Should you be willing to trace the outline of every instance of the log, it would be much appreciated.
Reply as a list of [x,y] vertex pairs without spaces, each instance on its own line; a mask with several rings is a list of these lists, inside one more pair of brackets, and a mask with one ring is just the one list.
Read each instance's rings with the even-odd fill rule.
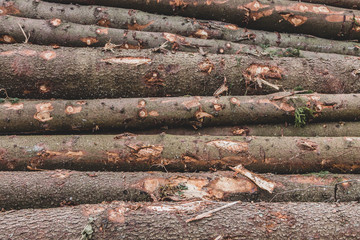
[[249,179],[240,175],[236,177],[232,171],[207,173],[173,173],[151,172],[134,173],[122,172],[79,172],[63,170],[55,171],[23,172],[0,172],[0,186],[2,190],[0,194],[0,205],[3,209],[44,208],[85,204],[93,204],[105,201],[180,201],[199,200],[203,199],[221,201],[264,201],[281,202],[285,201],[300,202],[326,202],[333,201],[337,202],[358,201],[360,190],[360,177],[356,175],[336,175],[323,172],[304,175],[282,175],[264,174],[260,176],[276,183],[273,194],[262,190]]
[[[61,98],[72,99],[134,97],[200,95],[211,95],[223,85],[225,76],[230,95],[257,94],[263,94],[277,91],[274,85],[282,85],[282,89],[292,89],[299,86],[308,89],[324,93],[351,93],[360,91],[359,75],[360,63],[356,56],[347,56],[332,54],[306,52],[306,58],[277,56],[266,58],[262,55],[252,56],[245,55],[207,54],[206,57],[199,53],[158,53],[151,50],[129,50],[118,52],[105,52],[101,49],[64,48],[54,49],[50,47],[25,44],[21,45],[6,44],[0,46],[0,61],[1,87],[6,89],[9,96],[22,98]],[[268,82],[272,86],[267,86],[264,81]]]
[[286,173],[304,173],[322,171],[330,171],[336,173],[360,173],[360,161],[358,157],[360,143],[360,139],[355,137],[336,137],[332,138],[326,137],[309,138],[297,137],[253,137],[231,136],[227,137],[207,136],[179,136],[162,134],[158,135],[134,135],[122,134],[120,135],[94,135],[68,136],[64,135],[38,136],[6,136],[0,137],[0,170],[15,170],[66,169],[89,171],[111,170],[116,171],[150,171],[154,170],[167,171],[195,171],[224,170],[242,163],[248,170],[259,172]]
[[[97,6],[89,6],[61,4],[32,0],[14,0],[10,2],[4,0],[0,0],[0,9],[6,14],[29,18],[36,18],[52,20],[57,19],[64,21],[82,24],[141,31],[156,32],[165,32],[190,37],[205,39],[220,39],[235,42],[260,46],[264,48],[271,46],[275,47],[292,48],[309,51],[332,53],[360,56],[360,52],[356,42],[335,41],[326,39],[317,38],[312,36],[291,34],[284,34],[276,32],[267,32],[259,30],[252,30],[240,28],[233,24],[226,23],[208,20],[189,19],[184,17],[174,16],[169,16],[146,13],[138,10]],[[34,35],[33,31],[22,25],[26,32],[31,32],[30,41],[33,40]],[[119,34],[110,36],[113,42],[123,34]],[[234,51],[234,46],[230,49],[226,47],[222,47],[226,53],[230,50]],[[50,27],[49,24],[41,27],[47,29]],[[17,25],[11,29],[20,30]],[[107,29],[109,34],[113,32],[111,29]],[[21,42],[24,39],[21,32]],[[99,42],[94,44],[98,44],[102,40],[98,38]],[[184,48],[190,50],[194,48]],[[2,27],[6,27],[4,23]]]
[[[0,20],[3,24],[0,27],[0,42],[7,43],[22,43],[24,42],[43,45],[50,45],[56,48],[60,46],[77,47],[104,47],[104,50],[113,51],[116,49],[151,49],[166,52],[170,50],[173,52],[179,51],[190,52],[199,52],[201,47],[205,53],[234,54],[247,54],[257,56],[267,56],[312,57],[313,55],[307,52],[301,52],[297,49],[284,49],[276,47],[264,47],[228,42],[230,41],[190,38],[164,32],[149,32],[117,29],[63,22],[61,19],[43,20],[15,17],[6,15],[0,16]],[[26,33],[31,33],[29,36],[25,37]]]
[[[184,97],[150,98],[103,99],[85,100],[37,100],[1,99],[0,108],[0,133],[5,134],[63,132],[76,132],[117,131],[147,129],[159,127],[171,127],[190,126],[197,128],[208,126],[219,126],[262,123],[294,123],[303,126],[312,122],[351,121],[358,121],[360,114],[360,94],[341,94],[335,95],[327,94],[299,94],[283,92],[264,96],[223,96],[219,98],[215,97]],[[299,112],[304,109],[309,112],[299,117]]]
[[[150,239],[213,239],[217,238],[230,239],[357,239],[360,233],[360,225],[358,218],[360,211],[360,205],[356,203],[341,203],[337,204],[321,203],[238,203],[228,204],[205,201],[170,203],[134,203],[114,202],[110,204],[86,205],[81,206],[39,210],[29,209],[4,212],[0,213],[0,235],[4,239],[22,240],[27,239],[77,239],[139,239],[143,238]],[[190,218],[212,211],[212,214],[196,221],[187,222]]]
[[47,0],[52,2],[63,3],[95,4],[107,6],[138,9],[144,11],[155,13],[170,15],[176,14],[182,16],[202,19],[223,21],[235,24],[252,29],[258,29],[272,31],[294,33],[302,33],[325,38],[336,39],[359,39],[360,33],[357,26],[360,15],[359,11],[300,2],[296,3],[288,0],[279,0],[275,2],[268,1],[246,0],[211,1],[205,0],[169,1],[147,0],[100,0],[96,1],[90,0]]
[[[340,0],[342,1],[336,0],[300,0],[303,2],[307,2],[317,4],[323,4],[327,5],[332,6],[343,8],[356,9],[360,9],[360,4],[358,0]],[[297,0],[291,0],[294,1],[299,1]]]
[[293,123],[277,124],[259,124],[257,125],[253,124],[249,125],[229,126],[206,127],[195,129],[192,127],[174,128],[164,127],[155,129],[137,130],[132,130],[131,133],[138,134],[145,134],[147,135],[165,133],[175,135],[200,135],[223,136],[271,136],[275,137],[288,136],[317,137],[343,137],[347,136],[360,137],[360,122],[326,122],[324,123],[312,123],[302,127],[295,127]]

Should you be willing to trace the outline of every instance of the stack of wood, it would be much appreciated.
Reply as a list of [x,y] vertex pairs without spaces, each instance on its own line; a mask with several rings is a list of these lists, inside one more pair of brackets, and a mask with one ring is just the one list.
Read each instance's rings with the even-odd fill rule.
[[0,209],[0,239],[312,239],[358,239],[360,232],[360,174],[360,93],[360,4],[355,0],[307,0],[302,2],[285,0],[60,0],[0,0]]

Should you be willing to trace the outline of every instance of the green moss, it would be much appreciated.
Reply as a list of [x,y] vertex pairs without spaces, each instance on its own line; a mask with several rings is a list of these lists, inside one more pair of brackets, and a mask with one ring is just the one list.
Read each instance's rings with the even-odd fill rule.
[[9,101],[13,104],[17,103],[21,100],[18,98],[9,98]]
[[175,186],[167,185],[162,186],[159,191],[160,193],[160,197],[163,198],[171,196],[179,196],[183,195],[183,191],[188,189],[188,188],[185,184],[181,183]]
[[322,171],[318,172],[315,172],[307,174],[305,175],[310,176],[314,176],[322,178],[326,178],[330,173],[329,171]]
[[0,103],[4,103],[5,101],[5,99],[4,98],[0,98]]
[[298,86],[293,89],[295,91],[301,91],[305,89],[301,86]]
[[295,127],[304,127],[310,119],[314,117],[314,111],[311,109],[307,107],[300,107],[295,110]]

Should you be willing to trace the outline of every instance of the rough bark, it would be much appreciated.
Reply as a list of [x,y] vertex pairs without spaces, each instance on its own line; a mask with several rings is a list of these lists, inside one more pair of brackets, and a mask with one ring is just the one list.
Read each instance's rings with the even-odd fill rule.
[[[317,4],[323,4],[331,6],[339,7],[343,8],[356,9],[360,9],[360,4],[358,0],[301,0],[301,2],[307,2]],[[291,0],[294,1],[300,1],[298,0]]]
[[264,1],[260,3],[256,0],[234,0],[220,1],[198,0],[179,1],[135,0],[101,0],[97,1],[89,0],[48,0],[53,2],[64,3],[96,4],[115,7],[132,8],[150,12],[171,15],[176,14],[187,17],[195,17],[201,19],[207,19],[224,21],[255,29],[260,29],[270,31],[303,33],[325,38],[350,39],[360,39],[360,33],[357,19],[360,15],[359,11],[306,3],[301,2],[297,3],[285,0],[271,1]]
[[220,236],[224,239],[353,239],[358,239],[360,232],[360,225],[358,218],[360,211],[360,205],[356,203],[331,204],[327,203],[239,203],[218,211],[207,217],[193,222],[185,222],[190,218],[225,205],[224,203],[218,203],[203,201],[175,203],[134,203],[114,202],[110,204],[89,205],[41,210],[30,209],[0,213],[0,236],[4,239],[20,240],[25,239],[82,239],[127,239],[214,239]]
[[64,22],[60,19],[45,20],[41,20],[8,16],[0,16],[1,25],[0,26],[0,36],[4,36],[0,40],[6,43],[21,43],[25,41],[25,37],[23,32],[30,34],[27,41],[34,44],[59,46],[80,47],[92,46],[93,47],[104,47],[104,50],[113,51],[117,48],[120,49],[160,49],[157,51],[170,51],[199,52],[201,47],[204,52],[226,54],[243,54],[272,56],[276,56],[280,55],[298,57],[313,57],[312,53],[305,52],[303,53],[296,49],[285,49],[274,47],[264,47],[247,45],[220,40],[201,39],[184,37],[169,33],[150,32],[126,30],[101,27]]
[[279,84],[285,89],[292,89],[298,86],[319,92],[328,93],[342,93],[359,92],[360,88],[359,74],[360,64],[357,57],[332,54],[306,52],[306,57],[302,58],[294,57],[284,57],[275,53],[275,57],[255,56],[249,56],[245,54],[233,55],[209,54],[205,57],[198,53],[157,53],[151,50],[129,50],[118,52],[105,52],[101,49],[64,48],[54,49],[50,47],[31,45],[27,44],[21,45],[0,45],[0,62],[1,86],[6,89],[10,97],[41,98],[56,98],[79,99],[112,97],[182,96],[187,95],[212,95],[223,83],[226,76],[229,94],[235,95],[252,94],[262,94],[276,91],[275,87],[270,87],[265,84],[260,88],[258,83],[264,80],[273,84]]
[[60,135],[46,136],[7,136],[1,137],[0,146],[0,170],[70,169],[77,170],[84,170],[147,171],[151,170],[182,171],[202,171],[226,169],[230,166],[242,164],[251,171],[281,173],[301,173],[321,171],[326,171],[346,173],[360,173],[360,161],[358,156],[360,144],[360,139],[355,137],[348,137],[328,138],[323,137],[313,138],[291,137],[245,137],[235,136],[227,137],[205,136],[178,136],[162,134],[158,135],[124,135],[98,135],[64,136]]
[[[118,8],[95,6],[86,6],[50,3],[42,1],[30,0],[16,0],[9,2],[4,0],[0,0],[0,9],[6,14],[30,18],[52,19],[59,19],[75,23],[91,25],[96,25],[113,28],[153,32],[166,32],[189,37],[193,37],[207,39],[221,39],[229,41],[258,45],[263,47],[272,46],[287,48],[295,48],[301,50],[352,55],[360,56],[360,52],[356,42],[335,41],[303,35],[285,34],[275,32],[266,32],[258,30],[251,30],[240,28],[235,25],[221,22],[207,20],[194,20],[183,17],[152,14],[137,10],[133,10]],[[113,42],[117,38],[113,36],[111,38]],[[229,51],[229,48],[224,48],[225,52]],[[114,31],[109,29],[109,34]],[[19,28],[16,25],[13,29]],[[30,42],[33,38],[30,35]],[[47,29],[49,25],[43,27]],[[23,36],[19,39],[23,40]]]
[[249,125],[208,127],[195,129],[193,127],[173,128],[164,127],[155,129],[148,129],[139,131],[133,130],[132,133],[139,134],[159,134],[163,132],[167,134],[178,135],[200,135],[223,136],[279,136],[277,137],[286,136],[319,137],[336,137],[347,136],[360,137],[360,122],[326,122],[324,123],[312,123],[302,127],[295,127],[293,123],[279,124],[263,124],[257,125],[253,124]]
[[26,172],[0,172],[0,186],[2,190],[0,194],[0,205],[3,209],[44,208],[83,204],[100,203],[104,201],[182,201],[206,199],[220,201],[269,201],[276,202],[280,201],[323,202],[336,201],[334,202],[355,201],[359,200],[360,186],[360,177],[356,175],[336,175],[323,172],[304,175],[282,175],[264,174],[260,176],[275,182],[276,186],[273,193],[262,190],[247,178],[239,175],[235,177],[234,172],[192,173],[163,173],[159,172],[143,173],[130,173],[124,172],[120,173],[108,172],[78,172],[63,170],[56,171]]
[[336,95],[316,94],[297,94],[283,92],[264,96],[224,96],[219,98],[213,97],[130,98],[120,99],[70,100],[15,100],[4,100],[0,105],[0,133],[5,134],[60,132],[94,132],[99,130],[106,131],[117,131],[152,128],[165,126],[169,127],[190,126],[197,128],[205,126],[219,126],[262,123],[298,123],[300,119],[296,117],[298,111],[305,108],[312,112],[302,118],[304,125],[310,122],[357,121],[360,114],[360,94],[340,94]]

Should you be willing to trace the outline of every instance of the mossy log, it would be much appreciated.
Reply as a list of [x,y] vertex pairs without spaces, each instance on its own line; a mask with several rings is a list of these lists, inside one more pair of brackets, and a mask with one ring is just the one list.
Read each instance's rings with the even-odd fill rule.
[[294,33],[302,33],[325,38],[336,39],[360,39],[360,33],[358,24],[360,17],[360,11],[314,4],[284,0],[271,1],[243,0],[212,1],[206,0],[164,1],[152,0],[48,0],[49,1],[61,3],[97,4],[99,5],[137,9],[149,12],[170,15],[176,14],[187,17],[193,17],[201,19],[224,21],[236,24],[242,27],[272,31]]
[[61,132],[76,132],[117,131],[147,129],[159,127],[169,127],[190,126],[197,128],[208,126],[219,126],[262,123],[294,123],[298,126],[304,126],[310,122],[353,121],[359,120],[360,112],[360,94],[339,94],[335,95],[317,94],[298,94],[282,92],[276,94],[256,96],[223,96],[219,98],[215,97],[184,97],[150,98],[101,99],[87,100],[35,100],[1,99],[0,108],[0,133],[7,134]]
[[277,185],[272,193],[262,190],[249,179],[240,175],[236,177],[233,171],[224,172],[200,173],[173,173],[151,172],[134,173],[124,172],[79,172],[63,170],[55,171],[25,172],[0,172],[0,186],[2,190],[0,194],[0,205],[2,209],[43,208],[85,204],[93,204],[105,201],[182,201],[206,199],[220,201],[268,201],[277,202],[281,201],[324,202],[331,202],[358,201],[360,192],[360,177],[356,175],[336,175],[323,172],[304,175],[282,175],[264,174],[260,176]]
[[318,137],[343,137],[347,136],[360,137],[360,122],[325,122],[323,123],[314,123],[308,124],[302,127],[295,127],[294,123],[276,124],[256,124],[232,126],[227,126],[207,127],[195,129],[193,127],[173,128],[166,127],[136,131],[136,130],[131,131],[132,133],[139,134],[158,134],[163,133],[175,135],[200,135],[223,136],[279,136],[277,137],[286,136]]
[[[306,35],[292,34],[285,34],[277,32],[267,32],[259,30],[252,30],[239,27],[233,24],[208,20],[199,20],[176,16],[169,16],[146,13],[138,10],[97,6],[87,6],[62,4],[33,0],[14,0],[10,2],[4,0],[0,0],[0,9],[6,14],[29,18],[36,18],[52,20],[58,19],[63,22],[71,22],[80,24],[95,25],[104,27],[153,32],[165,32],[190,37],[206,39],[220,39],[235,42],[260,46],[264,48],[271,46],[275,47],[292,48],[309,51],[354,55],[359,56],[360,53],[357,42],[349,42],[328,40]],[[33,25],[29,28],[22,23],[24,31],[31,34],[29,41],[34,39]],[[103,33],[107,31],[113,42],[123,34],[113,36],[115,31],[109,30],[102,30]],[[49,29],[52,25],[49,24],[41,26],[43,30],[36,36],[45,37],[45,29]],[[95,30],[89,35],[94,35],[98,40],[97,44],[103,43],[102,38],[98,39],[98,35],[93,32],[101,28],[91,27]],[[225,52],[234,51],[234,48],[222,47]],[[75,35],[85,31],[76,29]],[[16,25],[13,29],[13,31],[21,29]],[[21,33],[21,43],[24,39],[23,34]],[[194,50],[194,48],[184,48],[188,50]],[[15,21],[8,24],[18,24]],[[2,27],[8,27],[4,23]],[[140,44],[137,40],[135,45]],[[155,42],[160,40],[155,38]],[[180,44],[180,49],[184,47]],[[64,38],[61,35],[59,39]],[[131,38],[127,41],[133,41]],[[80,44],[85,45],[82,41]],[[58,29],[53,27],[53,30]]]
[[172,171],[203,171],[228,169],[229,166],[236,166],[241,163],[249,170],[259,172],[288,173],[304,173],[320,171],[327,171],[345,173],[360,173],[360,161],[358,156],[360,144],[360,139],[355,137],[322,137],[314,138],[292,137],[251,137],[231,136],[227,137],[207,136],[180,136],[162,134],[158,135],[136,135],[122,134],[120,135],[92,135],[70,136],[57,135],[47,136],[4,136],[0,138],[0,170],[13,170],[64,169],[98,171],[104,170],[127,171],[147,171],[151,170]]
[[10,97],[29,98],[60,98],[73,99],[131,97],[175,96],[192,95],[213,95],[224,83],[224,76],[227,81],[228,93],[232,95],[255,94],[264,94],[278,91],[276,85],[281,85],[283,89],[292,89],[301,86],[306,89],[324,93],[352,93],[360,91],[359,73],[360,65],[357,57],[333,54],[302,52],[305,57],[286,57],[281,56],[267,57],[260,54],[256,56],[243,54],[236,55],[216,54],[185,53],[181,52],[171,53],[159,53],[153,50],[127,50],[104,53],[104,49],[78,48],[70,48],[64,47],[57,49],[46,46],[6,44],[0,46],[0,73],[2,77],[0,83],[1,87],[5,89]]
[[[160,202],[154,203],[134,203],[114,202],[110,204],[86,205],[71,207],[38,210],[28,209],[0,213],[0,236],[4,239],[20,240],[27,239],[90,239],[94,240],[101,239],[140,239],[144,238],[149,239],[217,239],[317,239],[337,239],[341,240],[358,239],[360,232],[360,224],[358,220],[360,213],[360,205],[356,203],[341,203],[337,204],[327,203],[241,203],[233,204],[204,201],[193,201],[191,202],[169,203]],[[213,212],[196,221],[188,220],[211,211]]]

